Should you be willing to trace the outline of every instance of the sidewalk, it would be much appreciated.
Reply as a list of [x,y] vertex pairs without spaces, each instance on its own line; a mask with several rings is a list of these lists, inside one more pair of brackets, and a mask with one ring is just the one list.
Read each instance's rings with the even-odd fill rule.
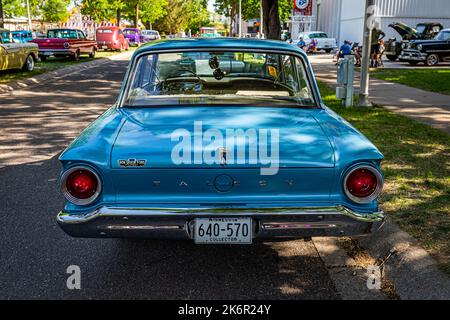
[[[410,117],[444,131],[450,134],[450,96],[422,90],[373,78],[370,81],[369,93],[372,103],[380,105],[397,113]],[[336,86],[336,67],[332,60],[332,55],[312,55],[310,59],[316,78],[321,81],[331,85]],[[359,91],[359,73],[355,73],[355,91]]]
[[4,84],[0,84],[0,95],[5,94],[13,94],[17,90],[21,90],[26,88],[30,90],[33,86],[38,85],[47,81],[52,81],[56,79],[65,77],[74,73],[82,72],[96,66],[98,66],[108,62],[108,61],[125,60],[129,60],[134,52],[132,51],[126,51],[107,57],[98,59],[85,62],[81,62],[49,72],[44,73],[31,77],[11,82]]

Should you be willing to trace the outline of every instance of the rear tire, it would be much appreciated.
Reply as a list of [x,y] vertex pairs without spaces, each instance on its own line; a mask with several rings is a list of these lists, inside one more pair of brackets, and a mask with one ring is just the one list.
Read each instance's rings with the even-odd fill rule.
[[23,71],[29,72],[33,71],[35,63],[33,56],[30,54],[29,54],[26,59],[24,64],[22,68]]
[[431,54],[427,56],[425,63],[428,66],[436,66],[439,62],[439,56],[436,54]]
[[89,54],[89,58],[95,58],[96,52],[95,48],[94,50],[93,48],[92,50]]
[[413,66],[415,66],[419,63],[416,61],[408,61],[409,64]]
[[327,53],[331,53],[332,49],[325,49],[323,50]]
[[45,61],[47,60],[47,56],[46,56],[40,55],[42,56],[39,56],[40,61],[44,62]]
[[80,57],[80,51],[76,51],[73,55],[70,56],[72,57],[70,57],[72,61],[78,61]]

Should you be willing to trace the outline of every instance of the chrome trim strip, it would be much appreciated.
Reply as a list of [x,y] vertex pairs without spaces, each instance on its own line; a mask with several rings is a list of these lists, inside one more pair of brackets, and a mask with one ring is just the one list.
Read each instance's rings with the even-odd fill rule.
[[55,52],[62,53],[60,52],[67,53],[71,53],[71,51],[67,48],[63,49],[39,49],[39,52]]
[[367,214],[355,212],[343,206],[336,206],[332,207],[285,207],[263,208],[196,208],[129,208],[107,207],[101,207],[91,212],[80,214],[73,214],[62,212],[59,213],[57,218],[59,222],[73,224],[80,223],[84,223],[100,217],[126,217],[130,216],[145,217],[155,217],[159,216],[164,217],[181,217],[188,216],[197,217],[214,215],[231,216],[235,215],[238,216],[284,216],[289,215],[294,216],[317,215],[341,215],[346,216],[358,221],[367,222],[376,222],[384,220],[384,213],[381,211]]

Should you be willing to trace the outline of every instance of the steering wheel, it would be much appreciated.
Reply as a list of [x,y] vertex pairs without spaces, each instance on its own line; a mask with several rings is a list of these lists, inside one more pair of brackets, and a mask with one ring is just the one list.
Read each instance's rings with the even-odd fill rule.
[[[170,75],[165,79],[158,84],[159,89],[164,92],[165,91],[175,91],[179,92],[196,91],[200,91],[202,88],[203,81],[196,73],[191,70],[187,69],[177,69]],[[187,72],[193,75],[194,77],[190,77],[188,78],[174,75],[180,71]],[[192,80],[195,76],[195,81]],[[191,85],[187,84],[191,83]]]

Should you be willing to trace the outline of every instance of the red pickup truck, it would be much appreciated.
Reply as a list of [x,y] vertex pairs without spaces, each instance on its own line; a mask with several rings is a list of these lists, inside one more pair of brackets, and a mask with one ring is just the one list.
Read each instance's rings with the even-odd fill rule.
[[81,54],[85,54],[92,58],[94,57],[97,50],[98,50],[96,41],[87,39],[83,31],[76,29],[48,29],[46,38],[37,38],[31,41],[39,45],[39,58],[43,61],[51,56],[58,57],[67,57],[73,60],[78,60]]

